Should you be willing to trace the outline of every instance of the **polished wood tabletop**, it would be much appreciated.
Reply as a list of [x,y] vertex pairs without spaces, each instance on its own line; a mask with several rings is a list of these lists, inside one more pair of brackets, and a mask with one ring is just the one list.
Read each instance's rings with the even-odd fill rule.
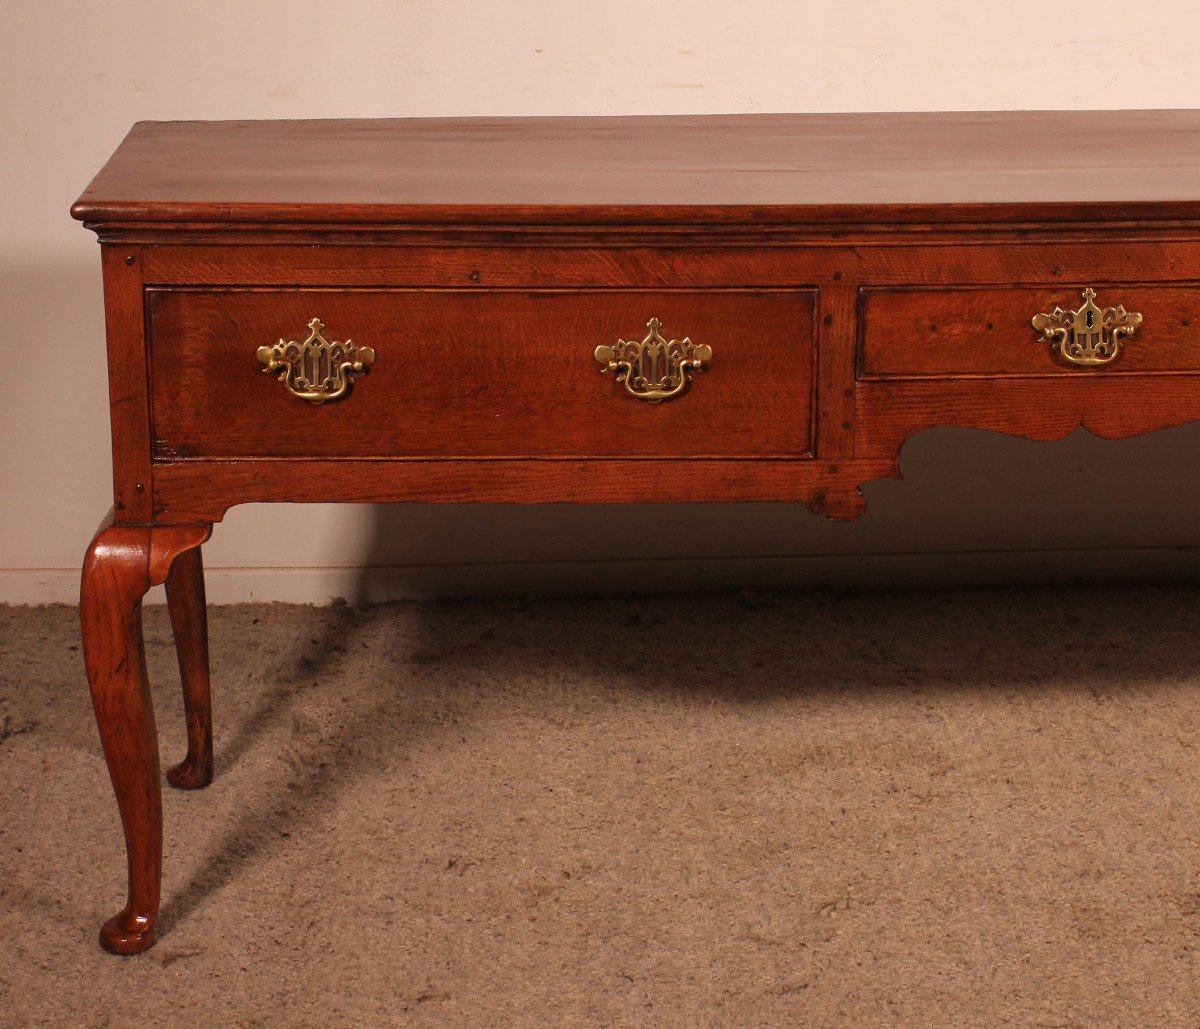
[[1200,110],[1153,111],[914,113],[861,114],[158,122],[139,122],[77,202],[74,216],[91,221],[107,220],[268,222],[577,222],[590,223],[856,221],[901,222],[1122,217],[1135,209],[1140,218],[1188,218],[1200,215]]

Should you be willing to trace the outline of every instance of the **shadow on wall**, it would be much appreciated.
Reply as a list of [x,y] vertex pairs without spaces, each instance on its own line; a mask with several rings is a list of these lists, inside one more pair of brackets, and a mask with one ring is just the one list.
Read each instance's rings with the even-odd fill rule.
[[880,588],[968,583],[1191,579],[1200,573],[1200,423],[1124,440],[1102,440],[1081,429],[1060,442],[1038,443],[974,429],[946,428],[923,431],[907,443],[902,456],[903,481],[881,480],[866,484],[867,515],[853,524],[836,524],[792,504],[548,505],[397,505],[374,508],[371,540],[363,555],[362,597],[373,600],[428,596],[594,595],[709,589]]

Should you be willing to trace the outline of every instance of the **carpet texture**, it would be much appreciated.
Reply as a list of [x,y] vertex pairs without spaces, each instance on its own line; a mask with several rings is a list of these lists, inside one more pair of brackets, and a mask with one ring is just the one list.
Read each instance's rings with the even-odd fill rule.
[[[124,862],[116,813],[89,708],[72,608],[0,609],[0,1024],[9,1025],[287,1026],[414,1025],[1193,1027],[1200,1023],[1200,592],[1184,587],[797,597],[753,596],[606,601],[396,604],[367,609],[240,605],[211,611],[218,778],[207,791],[167,791],[164,901],[159,945],[140,957],[117,959],[97,949],[97,926],[124,903]],[[146,637],[165,763],[183,755],[181,703],[166,611],[147,609]]]

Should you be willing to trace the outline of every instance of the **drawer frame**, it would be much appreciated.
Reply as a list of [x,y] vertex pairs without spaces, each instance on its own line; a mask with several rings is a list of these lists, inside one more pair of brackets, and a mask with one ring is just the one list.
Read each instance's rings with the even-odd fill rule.
[[1093,234],[1083,229],[937,236],[847,234],[822,239],[729,241],[717,233],[699,234],[684,246],[676,235],[639,232],[633,240],[570,242],[543,234],[505,233],[437,245],[394,234],[364,242],[363,231],[340,240],[298,231],[267,245],[255,234],[220,232],[188,236],[165,230],[124,229],[119,238],[106,235],[102,250],[113,406],[115,516],[119,524],[221,519],[229,507],[245,502],[319,499],[296,475],[270,461],[153,459],[144,296],[149,287],[525,289],[816,289],[815,447],[811,459],[657,460],[653,482],[625,462],[511,460],[360,462],[341,458],[321,467],[323,498],[360,502],[544,502],[565,496],[576,502],[669,502],[746,500],[798,502],[836,519],[855,518],[865,510],[860,485],[874,478],[899,475],[899,450],[912,433],[937,425],[975,426],[1036,439],[1059,438],[1080,425],[1113,439],[1200,418],[1200,382],[1190,375],[1162,375],[1124,387],[1137,393],[1138,412],[1113,408],[1107,391],[1079,385],[1079,376],[1052,375],[1025,383],[1022,402],[991,410],[982,395],[1007,396],[990,384],[862,379],[859,375],[859,308],[862,289],[968,288],[1127,281],[1133,267],[1140,282],[1187,284],[1200,281],[1200,230]]

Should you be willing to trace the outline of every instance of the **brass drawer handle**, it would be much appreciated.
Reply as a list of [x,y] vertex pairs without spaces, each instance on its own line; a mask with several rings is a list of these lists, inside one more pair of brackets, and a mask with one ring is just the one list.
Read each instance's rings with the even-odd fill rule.
[[1082,291],[1085,304],[1076,311],[1065,311],[1057,306],[1052,312],[1033,315],[1032,326],[1042,334],[1038,342],[1050,342],[1052,350],[1068,362],[1085,367],[1093,367],[1109,363],[1118,357],[1123,347],[1123,338],[1132,336],[1143,320],[1141,313],[1127,311],[1123,305],[1101,309],[1095,302],[1096,291],[1090,287]]
[[647,324],[648,334],[639,342],[619,340],[616,346],[600,345],[594,352],[595,359],[602,364],[602,373],[612,372],[632,396],[655,403],[677,396],[688,387],[690,371],[702,369],[712,358],[711,346],[693,344],[689,338],[666,340],[660,333],[661,324],[658,318],[651,318]]
[[364,372],[376,360],[373,348],[356,346],[349,340],[342,342],[328,340],[323,336],[324,326],[317,317],[308,322],[310,333],[303,342],[281,338],[275,346],[260,346],[255,354],[266,372],[279,371],[278,378],[294,396],[314,404],[338,399],[349,391],[355,374]]

